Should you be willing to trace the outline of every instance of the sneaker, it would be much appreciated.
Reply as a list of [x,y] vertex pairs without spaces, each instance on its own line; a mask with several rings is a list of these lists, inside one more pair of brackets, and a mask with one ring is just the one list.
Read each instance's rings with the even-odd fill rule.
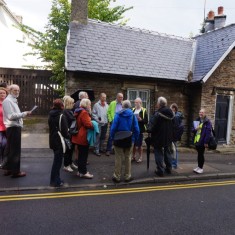
[[198,174],[202,174],[203,173],[203,169],[198,167],[198,170],[195,172]]
[[78,169],[78,166],[73,163],[69,166],[71,166],[71,168]]
[[198,172],[196,171],[200,168],[198,167],[196,167],[196,168],[192,170],[196,173]]
[[78,172],[77,176],[79,174],[79,175],[81,178],[92,179],[93,177],[93,175],[88,172],[85,174],[81,174],[80,172],[80,175]]
[[120,179],[115,178],[117,177],[112,177],[112,181],[115,183],[120,183]]
[[69,172],[73,172],[73,170],[70,166],[69,164],[69,166],[62,168],[66,171]]
[[133,181],[134,179],[135,178],[131,177],[130,178],[123,180],[128,183],[129,182]]
[[102,155],[97,151],[94,151],[94,154],[99,157]]

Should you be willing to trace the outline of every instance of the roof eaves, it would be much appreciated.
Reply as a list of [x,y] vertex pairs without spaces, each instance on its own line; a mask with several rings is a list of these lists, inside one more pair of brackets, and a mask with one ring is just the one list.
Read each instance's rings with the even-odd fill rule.
[[226,57],[232,50],[235,46],[235,40],[230,46],[221,57],[212,68],[205,76],[202,80],[203,83],[205,83],[212,74],[222,62]]

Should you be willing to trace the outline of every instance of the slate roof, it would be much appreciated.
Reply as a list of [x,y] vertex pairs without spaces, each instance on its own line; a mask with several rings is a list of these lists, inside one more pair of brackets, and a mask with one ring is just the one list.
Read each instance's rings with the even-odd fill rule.
[[155,32],[106,23],[93,20],[89,20],[87,25],[83,25],[74,23],[70,23],[70,30],[68,36],[68,40],[66,48],[66,61],[65,66],[67,71],[84,71],[102,73],[137,76],[156,78],[160,78],[187,81],[187,77],[189,72],[193,49],[193,40],[172,36],[160,34]]
[[197,42],[195,58],[194,65],[193,78],[193,82],[202,80],[213,67],[222,57],[224,54],[235,41],[235,24],[232,24],[225,27],[206,33],[196,37],[195,38]]

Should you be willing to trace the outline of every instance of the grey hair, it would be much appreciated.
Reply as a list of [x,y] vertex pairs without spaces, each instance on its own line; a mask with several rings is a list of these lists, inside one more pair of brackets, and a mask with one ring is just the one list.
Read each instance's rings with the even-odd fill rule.
[[142,103],[142,99],[139,97],[138,97],[134,100],[136,101],[140,101],[140,103]]
[[128,100],[124,100],[122,104],[122,107],[125,108],[131,108],[131,102]]
[[83,91],[79,92],[79,96],[78,94],[79,99],[85,98],[87,94],[87,92]]
[[89,99],[85,98],[83,99],[82,99],[80,103],[80,107],[87,108],[88,105],[92,103],[91,102]]
[[163,107],[167,105],[167,99],[163,97],[159,97],[157,103],[158,101],[159,106],[162,107]]

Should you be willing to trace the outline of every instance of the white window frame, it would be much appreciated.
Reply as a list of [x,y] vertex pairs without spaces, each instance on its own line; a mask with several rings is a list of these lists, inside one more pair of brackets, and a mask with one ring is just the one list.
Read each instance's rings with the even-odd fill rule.
[[131,100],[130,97],[130,92],[133,91],[137,93],[137,97],[136,95],[135,99],[139,97],[142,99],[143,98],[139,95],[140,93],[141,92],[146,92],[147,94],[147,98],[145,102],[146,102],[146,107],[145,107],[147,110],[148,116],[149,118],[150,110],[150,89],[144,89],[132,88],[128,88],[127,91],[127,99],[131,101],[132,105],[134,102],[134,100]]

